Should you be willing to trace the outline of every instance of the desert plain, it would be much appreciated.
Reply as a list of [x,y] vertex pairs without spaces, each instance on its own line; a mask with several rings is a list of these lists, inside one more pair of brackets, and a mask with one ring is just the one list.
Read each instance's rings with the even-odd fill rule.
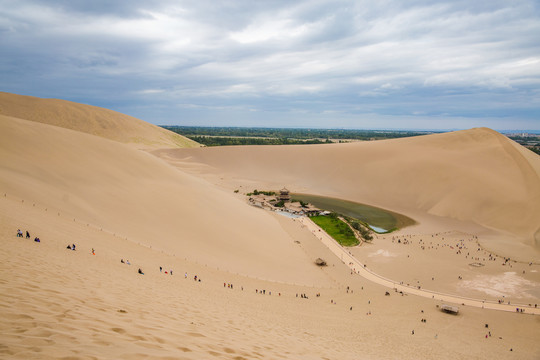
[[[0,93],[0,357],[12,359],[539,359],[540,354],[540,260],[540,157],[491,129],[481,128],[393,140],[341,144],[204,148],[183,137],[137,119],[105,109],[63,101]],[[372,242],[344,249],[334,243],[307,218],[291,218],[250,206],[245,194],[253,190],[277,190],[285,186],[294,192],[333,197],[381,207],[413,218],[417,223],[389,234],[376,235]],[[457,316],[440,311],[442,304],[460,307]],[[327,261],[326,268],[315,265],[317,257]]]

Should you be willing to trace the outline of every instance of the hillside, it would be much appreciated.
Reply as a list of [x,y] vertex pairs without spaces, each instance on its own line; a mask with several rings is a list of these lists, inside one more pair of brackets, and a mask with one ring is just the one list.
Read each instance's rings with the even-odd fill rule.
[[106,109],[57,99],[46,99],[0,92],[0,115],[8,116],[43,123],[83,132],[127,144],[140,149],[173,148],[182,148],[199,147],[197,143],[182,136],[130,116]]
[[29,121],[0,116],[0,190],[2,194],[36,204],[62,216],[84,222],[137,243],[143,244],[170,254],[176,254],[196,262],[242,274],[286,282],[311,284],[322,281],[315,265],[294,243],[293,239],[269,213],[255,210],[230,192],[225,193],[204,181],[178,171],[152,155],[126,147],[113,141],[58,127]]

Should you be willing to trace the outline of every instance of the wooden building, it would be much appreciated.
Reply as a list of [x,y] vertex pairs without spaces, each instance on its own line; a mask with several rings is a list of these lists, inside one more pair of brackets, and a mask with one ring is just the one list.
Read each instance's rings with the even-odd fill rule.
[[285,201],[290,201],[290,197],[289,190],[285,188],[284,188],[280,190],[279,200],[282,201],[287,202]]

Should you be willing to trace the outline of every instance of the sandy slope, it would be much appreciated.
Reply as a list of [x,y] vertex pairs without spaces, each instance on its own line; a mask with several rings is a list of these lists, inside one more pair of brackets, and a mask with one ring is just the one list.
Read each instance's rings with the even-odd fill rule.
[[527,245],[539,248],[540,202],[540,158],[526,149],[521,149],[501,134],[485,128],[411,138],[384,141],[326,145],[267,147],[237,147],[176,150],[162,150],[155,153],[182,168],[207,177],[217,183],[230,188],[242,186],[247,191],[266,186],[275,189],[286,185],[291,191],[313,193],[361,202],[407,213],[421,212],[438,216],[476,223],[489,228],[497,229]]
[[103,108],[56,99],[46,99],[0,92],[0,114],[57,126],[87,133],[128,144],[139,149],[199,147],[198,143],[172,132],[127,115]]
[[229,193],[214,188],[204,181],[182,173],[153,156],[112,141],[62,128],[24,120],[0,117],[0,187],[2,192],[46,207],[64,217],[83,220],[90,224],[158,249],[234,272],[275,280],[313,284],[320,281],[312,261],[291,245],[294,239],[284,232],[267,212],[257,211]]

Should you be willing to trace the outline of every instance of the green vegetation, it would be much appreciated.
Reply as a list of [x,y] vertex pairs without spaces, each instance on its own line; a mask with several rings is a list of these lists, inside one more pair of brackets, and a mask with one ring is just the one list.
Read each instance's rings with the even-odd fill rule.
[[247,193],[247,196],[257,195],[262,194],[268,196],[273,196],[277,194],[273,191],[259,191],[256,189],[251,193]]
[[303,140],[290,139],[272,138],[253,138],[231,137],[196,136],[185,136],[205,146],[226,146],[249,145],[287,145],[310,144],[321,144],[331,142],[330,140],[322,141],[317,139]]
[[508,135],[508,137],[516,142],[532,151],[537,154],[540,155],[540,135],[536,135],[528,134],[527,136],[515,135]]
[[356,230],[359,231],[362,237],[365,241],[371,241],[373,238],[369,229],[364,225],[364,226],[357,221],[350,221],[351,226]]
[[350,140],[376,140],[407,137],[429,134],[432,132],[406,131],[355,130],[335,129],[293,129],[271,128],[248,128],[226,127],[200,127],[178,126],[162,126],[164,128],[189,138],[201,144],[208,146],[241,145],[280,145],[303,144],[319,144],[337,142],[346,142]]
[[359,242],[355,236],[353,232],[348,225],[339,219],[336,213],[332,213],[327,216],[314,216],[309,218],[319,226],[340,244],[343,246],[353,246],[358,245]]

